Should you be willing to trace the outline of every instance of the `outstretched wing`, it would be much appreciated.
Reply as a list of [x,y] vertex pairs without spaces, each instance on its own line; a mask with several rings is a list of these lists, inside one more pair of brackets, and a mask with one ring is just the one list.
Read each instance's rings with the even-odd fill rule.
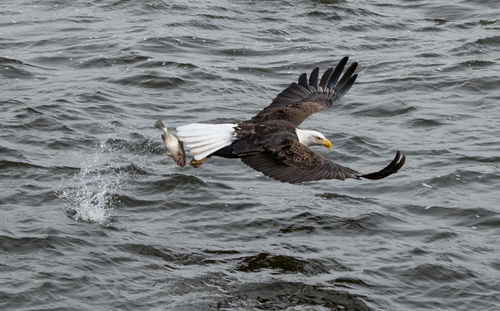
[[349,57],[344,57],[338,64],[335,69],[329,68],[325,71],[321,79],[318,84],[319,72],[319,68],[315,68],[311,73],[308,80],[305,73],[300,76],[297,83],[292,83],[274,99],[272,103],[257,114],[252,120],[259,123],[268,120],[286,120],[292,122],[296,127],[301,123],[310,115],[330,107],[334,101],[344,96],[355,82],[358,74],[353,74],[357,66],[356,62],[352,63],[345,71],[341,78],[340,77]]
[[295,183],[326,179],[336,179],[343,180],[347,178],[354,178],[358,179],[363,178],[375,180],[384,178],[397,172],[405,163],[405,155],[401,155],[399,150],[392,162],[380,171],[368,174],[362,174],[354,170],[335,163],[315,153],[307,147],[295,141],[290,140],[280,146],[279,149],[252,153],[241,157],[241,160],[247,165],[269,177],[276,179],[283,182]]

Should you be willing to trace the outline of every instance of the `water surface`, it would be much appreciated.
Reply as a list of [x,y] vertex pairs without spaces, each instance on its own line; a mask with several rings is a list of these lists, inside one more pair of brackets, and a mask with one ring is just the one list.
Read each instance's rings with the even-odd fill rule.
[[[0,4],[0,207],[0,310],[494,310],[499,308],[500,144],[500,64],[500,11],[496,0],[432,1],[141,1],[14,1]],[[319,154],[366,173],[385,166],[399,148],[407,154],[407,163],[399,173],[381,181],[321,181],[299,185],[283,184],[265,177],[234,159],[212,159],[198,169],[178,167],[165,155],[159,132],[152,125],[159,117],[171,128],[190,122],[233,122],[251,117],[301,73],[333,65],[345,55],[360,63],[358,80],[347,96],[331,109],[310,117],[301,127],[319,130],[334,142],[334,149],[315,148]]]

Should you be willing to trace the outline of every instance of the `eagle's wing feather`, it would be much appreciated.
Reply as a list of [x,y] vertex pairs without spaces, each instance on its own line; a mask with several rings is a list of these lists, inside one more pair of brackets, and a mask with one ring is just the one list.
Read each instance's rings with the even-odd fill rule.
[[270,105],[265,108],[252,118],[252,122],[262,122],[268,120],[283,120],[290,121],[296,126],[303,122],[308,116],[312,114],[328,108],[332,105],[334,101],[344,96],[354,83],[357,77],[354,73],[357,66],[356,62],[352,63],[345,71],[341,78],[342,73],[349,57],[344,57],[338,64],[335,69],[329,68],[325,71],[318,85],[319,72],[319,68],[315,68],[311,73],[309,79],[305,73],[299,76],[298,83],[292,83],[276,97]]
[[285,142],[276,147],[266,146],[265,151],[250,153],[240,157],[244,163],[267,176],[285,182],[294,183],[325,179],[336,179],[343,180],[347,178],[353,178],[380,179],[388,176],[396,172],[401,168],[405,161],[405,156],[400,154],[398,151],[393,161],[386,167],[380,171],[368,174],[362,174],[354,170],[335,163],[321,156],[305,146],[294,140],[286,140]]
[[392,174],[397,172],[404,164],[406,159],[405,154],[401,155],[399,151],[398,150],[392,162],[388,164],[385,168],[377,172],[369,173],[370,174],[365,174],[358,176],[360,177],[373,180],[381,179],[386,177]]

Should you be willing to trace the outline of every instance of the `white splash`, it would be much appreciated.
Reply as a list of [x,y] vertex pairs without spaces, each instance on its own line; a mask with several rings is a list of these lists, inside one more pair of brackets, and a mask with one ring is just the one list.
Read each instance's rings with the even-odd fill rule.
[[107,157],[106,152],[108,148],[103,144],[97,150],[94,158],[90,161],[84,161],[79,172],[72,177],[69,181],[64,181],[66,189],[60,193],[60,197],[66,202],[68,210],[74,213],[72,217],[77,221],[92,222],[103,224],[108,223],[113,215],[115,205],[120,202],[113,198],[113,194],[120,191],[126,174],[117,170],[109,164],[101,164]]

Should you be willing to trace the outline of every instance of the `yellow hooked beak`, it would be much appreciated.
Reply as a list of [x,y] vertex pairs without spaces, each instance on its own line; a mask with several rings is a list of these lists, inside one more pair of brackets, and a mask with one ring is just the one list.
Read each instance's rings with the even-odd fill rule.
[[329,140],[325,138],[324,140],[323,138],[323,145],[328,148],[331,148],[332,146],[331,140],[330,142]]

